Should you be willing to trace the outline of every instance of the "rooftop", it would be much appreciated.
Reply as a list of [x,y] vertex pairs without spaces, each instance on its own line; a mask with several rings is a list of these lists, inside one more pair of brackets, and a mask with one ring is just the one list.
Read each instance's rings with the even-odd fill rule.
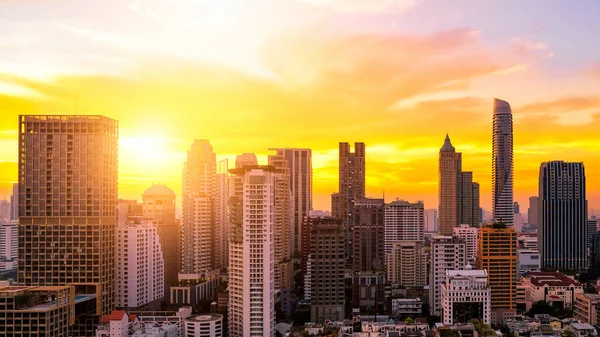
[[153,186],[145,190],[143,194],[145,196],[175,196],[175,193],[169,188],[165,185],[158,184],[154,184]]
[[441,149],[440,148],[440,152],[455,152],[455,148],[452,145],[448,134],[447,134],[443,145]]
[[487,271],[485,270],[446,270],[446,276],[449,277],[467,276],[482,277],[487,277]]
[[549,272],[537,271],[533,271],[528,273],[526,277],[530,279],[531,283],[535,286],[560,286],[564,287],[571,286],[581,286],[581,284],[566,275],[559,272]]

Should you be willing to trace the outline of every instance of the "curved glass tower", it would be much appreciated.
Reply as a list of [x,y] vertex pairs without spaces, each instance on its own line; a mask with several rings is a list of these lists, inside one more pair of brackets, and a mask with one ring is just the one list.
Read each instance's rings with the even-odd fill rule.
[[494,105],[492,147],[492,186],[493,194],[492,199],[493,215],[495,220],[500,221],[512,227],[513,223],[513,127],[511,107],[509,103],[498,99],[494,99]]

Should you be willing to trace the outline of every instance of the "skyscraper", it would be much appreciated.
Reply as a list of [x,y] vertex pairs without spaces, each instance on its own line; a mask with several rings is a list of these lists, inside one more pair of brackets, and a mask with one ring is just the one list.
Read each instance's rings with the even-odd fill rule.
[[19,120],[19,250],[18,283],[24,286],[54,286],[75,285],[77,291],[93,292],[97,294],[98,308],[88,315],[77,317],[73,334],[81,336],[92,336],[100,315],[109,313],[114,307],[114,251],[117,194],[118,122],[103,116],[51,115],[20,115]]
[[176,214],[176,195],[171,189],[164,185],[156,184],[146,190],[142,195],[143,203],[143,210],[144,218],[152,221],[156,224],[158,236],[160,241],[164,263],[164,281],[166,285],[173,285],[177,283],[180,269],[180,229],[175,220]]
[[287,161],[287,167],[289,168],[290,182],[290,186],[292,194],[294,238],[294,250],[298,251],[302,250],[302,235],[303,231],[302,224],[304,219],[312,208],[312,150],[305,148],[279,148],[270,150],[275,150],[277,155],[283,156]]
[[18,220],[19,192],[18,184],[13,184],[12,193],[10,201],[11,205],[10,220],[13,221]]
[[478,232],[479,228],[470,226],[466,224],[462,224],[458,227],[454,227],[453,236],[460,239],[464,240],[466,244],[466,252],[467,262],[470,264],[475,264],[477,258],[478,250]]
[[467,251],[466,244],[463,240],[449,236],[432,236],[430,253],[431,259],[431,264],[429,281],[430,283],[430,294],[429,299],[431,315],[442,316],[442,302],[441,293],[442,285],[446,279],[446,270],[459,270],[464,268],[467,264]]
[[492,156],[492,188],[493,192],[492,197],[493,216],[496,221],[502,222],[510,226],[513,224],[513,125],[511,108],[508,102],[494,98],[493,117]]
[[439,211],[438,234],[447,236],[452,235],[453,228],[461,224],[469,224],[477,227],[481,223],[481,218],[479,210],[479,183],[473,183],[472,172],[462,172],[462,154],[456,151],[452,145],[449,137],[447,134],[444,144],[440,150],[439,155],[439,172],[438,181]]
[[228,237],[229,215],[229,183],[228,160],[225,159],[218,162],[217,163],[216,189],[215,208],[215,220],[216,224],[215,233],[215,267],[219,269],[228,269]]
[[422,202],[411,203],[403,200],[397,200],[385,205],[384,216],[385,238],[385,253],[389,254],[392,250],[393,243],[397,241],[422,241],[424,238],[424,207]]
[[393,245],[391,252],[388,256],[387,271],[387,278],[388,282],[405,286],[423,286],[427,285],[427,269],[426,254],[424,250],[424,241],[395,241]]
[[425,213],[425,232],[437,232],[438,228],[438,210],[436,209],[426,209],[424,215]]
[[215,223],[216,158],[211,145],[208,140],[195,140],[187,154],[187,160],[184,167],[183,174],[183,229],[182,252],[181,258],[182,262],[182,272],[186,274],[199,273],[215,269],[215,247],[214,243]]
[[338,210],[339,214],[333,214],[334,217],[342,218],[345,222],[346,226],[351,227],[352,223],[354,206],[354,200],[360,198],[364,198],[366,193],[365,168],[365,143],[355,143],[355,152],[350,152],[350,144],[345,142],[340,142],[339,145],[339,206]]
[[528,219],[528,223],[537,226],[538,222],[538,196],[532,196],[529,198]]
[[487,270],[489,283],[491,290],[491,299],[492,323],[497,324],[513,317],[516,313],[517,281],[518,268],[517,255],[517,233],[515,229],[502,223],[493,223],[479,229],[477,269],[483,270]]
[[385,261],[384,246],[384,210],[385,204],[383,199],[360,198],[354,200],[353,221],[354,224],[352,245],[353,249],[353,273],[376,271],[383,271]]
[[541,163],[539,178],[539,207],[538,244],[542,259],[542,266],[547,266],[559,271],[576,270],[582,270],[586,269],[587,251],[587,219],[586,181],[583,163],[556,161]]

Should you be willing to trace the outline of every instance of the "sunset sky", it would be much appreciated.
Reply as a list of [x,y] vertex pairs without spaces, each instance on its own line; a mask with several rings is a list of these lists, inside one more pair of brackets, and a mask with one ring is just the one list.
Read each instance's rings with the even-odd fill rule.
[[584,161],[590,207],[600,207],[600,1],[522,0],[483,1],[393,0],[175,0],[124,1],[0,0],[0,199],[10,197],[10,186],[17,180],[17,115],[22,114],[99,114],[120,120],[119,197],[141,199],[141,193],[153,183],[165,183],[181,197],[181,172],[186,153],[194,139],[210,139],[219,158],[233,158],[240,152],[254,152],[265,162],[269,147],[308,147],[313,149],[314,209],[330,209],[330,194],[337,190],[337,149],[339,141],[364,141],[367,147],[367,195],[391,199],[424,200],[426,208],[437,208],[437,154],[447,132],[463,158],[463,168],[474,172],[474,179],[481,184],[482,208],[491,209],[491,159],[492,101],[495,96],[511,103],[514,117],[515,198],[526,211],[528,196],[537,194],[537,179],[540,162],[551,160]]

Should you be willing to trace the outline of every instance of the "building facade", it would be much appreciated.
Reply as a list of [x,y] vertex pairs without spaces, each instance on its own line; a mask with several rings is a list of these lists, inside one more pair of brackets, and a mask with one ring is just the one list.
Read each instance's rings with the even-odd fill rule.
[[10,204],[11,208],[10,213],[10,221],[14,221],[18,220],[19,200],[19,189],[18,184],[13,184],[12,189],[12,194],[10,200]]
[[432,233],[433,233],[437,232],[438,228],[438,210],[436,209],[428,209],[424,211],[425,217],[425,232]]
[[397,200],[385,205],[384,215],[385,237],[385,253],[389,254],[392,250],[393,243],[397,241],[422,241],[424,237],[425,222],[424,207],[422,202],[411,203],[403,200]]
[[424,241],[395,241],[391,252],[388,256],[387,267],[387,281],[394,284],[399,284],[405,286],[423,286],[427,285],[427,258],[424,249]]
[[223,315],[219,314],[211,313],[213,314],[203,314],[186,318],[183,323],[183,337],[220,337],[224,336]]
[[10,261],[18,259],[18,226],[16,222],[2,223],[0,221],[0,260],[8,260]]
[[[350,144],[345,142],[339,142],[339,191],[337,213],[331,214],[335,217],[342,218],[348,227],[352,227],[354,218],[353,214],[354,210],[354,199],[365,198],[366,193],[365,166],[366,151],[365,150],[365,144],[360,142],[354,144],[354,152],[351,153]],[[348,235],[352,232],[348,230]]]
[[587,208],[585,174],[583,163],[572,163],[559,161],[541,163],[539,178],[539,210],[538,243],[542,259],[542,264],[555,270],[566,271],[584,271],[587,267],[587,219]]
[[497,221],[504,223],[511,227],[513,223],[513,129],[512,111],[509,103],[498,99],[494,99],[493,114],[492,147],[492,208],[493,218]]
[[446,280],[442,285],[441,293],[442,301],[442,320],[443,324],[450,325],[458,323],[468,323],[473,319],[479,320],[485,324],[491,324],[491,291],[488,282],[488,276],[486,270],[475,270],[468,269],[464,270],[446,270]]
[[539,197],[537,196],[530,196],[529,199],[528,217],[527,219],[529,224],[537,226],[538,224],[538,203]]
[[472,265],[476,263],[478,248],[478,234],[479,228],[471,226],[467,224],[461,224],[460,226],[453,229],[453,236],[457,238],[461,239],[465,242],[467,251],[467,262]]
[[352,249],[353,273],[377,270],[381,272],[384,268],[385,261],[384,246],[384,214],[385,204],[383,199],[360,198],[353,201],[354,208],[353,213],[353,232]]
[[25,286],[61,286],[72,284],[95,289],[100,304],[97,311],[78,318],[73,332],[73,336],[89,336],[102,314],[110,312],[114,306],[114,247],[117,195],[118,121],[101,116],[53,115],[21,115],[19,119],[19,250],[18,284]]
[[430,258],[431,262],[429,282],[429,289],[430,293],[429,297],[430,307],[430,311],[432,315],[442,316],[442,311],[441,287],[446,278],[446,270],[456,270],[463,269],[467,264],[467,251],[466,244],[463,240],[449,236],[434,236],[431,240]]
[[215,269],[227,270],[229,261],[228,258],[228,239],[229,217],[229,198],[230,194],[229,189],[229,171],[228,160],[226,159],[217,162],[216,185],[215,210],[215,221],[216,225],[215,232]]

